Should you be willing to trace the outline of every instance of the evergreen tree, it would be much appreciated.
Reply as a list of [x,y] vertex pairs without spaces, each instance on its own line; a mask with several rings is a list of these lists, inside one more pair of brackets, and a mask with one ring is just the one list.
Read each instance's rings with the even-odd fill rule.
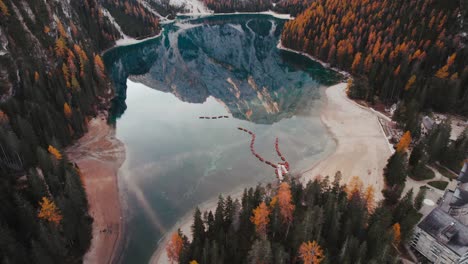
[[253,264],[263,264],[272,263],[272,257],[273,259],[272,252],[270,242],[266,239],[262,239],[260,240],[256,240],[253,244],[251,249],[248,254],[248,262],[246,263]]
[[386,183],[390,186],[397,185],[402,185],[405,183],[407,174],[407,163],[406,159],[407,155],[408,154],[400,152],[396,151],[390,158],[388,162],[386,167],[384,169],[384,175]]
[[426,192],[426,189],[421,187],[417,194],[414,200],[414,208],[419,211],[422,207]]

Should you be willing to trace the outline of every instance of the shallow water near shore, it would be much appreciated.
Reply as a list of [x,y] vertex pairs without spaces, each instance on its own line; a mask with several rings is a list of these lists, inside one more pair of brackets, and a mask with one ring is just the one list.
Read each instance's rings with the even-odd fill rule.
[[[167,25],[161,37],[144,43],[112,50],[106,54],[105,60],[118,94],[113,107],[114,120],[118,137],[125,145],[127,158],[121,170],[119,179],[127,208],[124,247],[121,263],[147,263],[161,238],[173,227],[174,223],[197,205],[218,195],[243,187],[275,181],[275,175],[272,167],[258,161],[250,152],[250,136],[236,127],[243,127],[256,133],[255,149],[261,156],[274,163],[282,162],[275,150],[275,139],[279,138],[279,148],[290,164],[292,173],[298,173],[309,168],[335,145],[320,120],[320,109],[322,105],[321,88],[340,82],[342,76],[302,56],[276,48],[284,21],[265,15],[234,15],[190,20],[179,20],[173,24]],[[220,119],[199,119],[203,117],[224,116]]]

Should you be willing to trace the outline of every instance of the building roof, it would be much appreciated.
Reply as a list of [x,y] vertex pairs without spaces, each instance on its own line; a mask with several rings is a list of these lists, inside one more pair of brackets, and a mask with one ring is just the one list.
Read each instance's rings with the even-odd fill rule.
[[460,183],[468,183],[468,161],[465,161],[464,165],[462,169],[459,174],[459,175],[457,179]]
[[431,130],[434,124],[434,122],[430,117],[426,116],[424,116],[422,120],[422,122],[424,126],[427,130]]
[[466,226],[461,223],[456,219],[437,207],[422,221],[418,225],[419,229],[420,228],[433,237],[441,244],[445,246],[460,256],[468,252],[468,226]]
[[450,203],[450,206],[457,207],[463,207],[468,205],[468,191],[464,190],[460,188],[456,188],[454,192],[453,197]]

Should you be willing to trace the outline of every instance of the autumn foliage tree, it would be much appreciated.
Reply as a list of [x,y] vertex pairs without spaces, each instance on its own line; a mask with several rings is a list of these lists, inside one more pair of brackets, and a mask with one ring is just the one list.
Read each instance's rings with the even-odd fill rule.
[[311,241],[313,242],[307,241],[309,242],[303,242],[300,247],[299,250],[299,255],[302,260],[305,264],[317,264],[321,263],[324,258],[323,250],[321,248],[316,241]]
[[[97,116],[99,109],[112,99],[113,94],[106,93],[110,87],[110,82],[102,82],[94,72],[93,54],[98,54],[114,45],[120,34],[108,17],[102,15],[102,1],[94,0],[72,1],[32,1],[0,0],[0,29],[2,37],[9,44],[2,47],[0,66],[2,76],[0,94],[2,100],[0,107],[0,185],[3,207],[0,217],[0,240],[7,241],[8,247],[2,247],[0,254],[0,263],[72,263],[80,261],[90,245],[92,233],[92,222],[89,217],[87,197],[74,162],[69,162],[65,152],[60,152],[85,133],[87,117]],[[147,26],[143,23],[131,25],[142,29]],[[53,228],[56,222],[61,228]]]
[[69,103],[64,103],[64,113],[67,118],[70,118],[72,115],[72,111],[69,105],[67,104]]
[[368,212],[372,213],[374,211],[375,207],[375,190],[373,186],[371,185],[369,185],[366,189],[365,191],[364,198],[366,202],[366,207],[368,211]]
[[38,217],[40,218],[58,225],[62,219],[63,218],[59,210],[53,201],[52,201],[46,197],[42,197],[42,201],[39,202],[40,208],[40,212],[39,210]]
[[363,185],[362,181],[359,176],[353,176],[350,181],[346,186],[346,191],[348,199],[351,199],[355,194],[360,195],[360,194],[362,191]]
[[4,0],[0,0],[0,10],[3,16],[8,16],[10,15],[9,12],[8,8],[4,2],[2,1]]
[[103,62],[100,56],[99,55],[95,55],[94,60],[96,74],[102,79],[106,78],[105,77],[105,67]]
[[[358,181],[350,188],[340,184],[340,173],[336,173],[334,182],[330,182],[327,176],[304,185],[294,179],[287,179],[277,188],[271,185],[265,187],[261,186],[244,190],[242,197],[238,203],[229,198],[219,198],[215,213],[210,211],[202,214],[198,209],[194,215],[194,223],[192,227],[193,240],[181,250],[179,263],[189,263],[191,259],[204,263],[321,263],[379,263],[383,262],[394,263],[397,259],[398,255],[394,246],[394,223],[404,223],[401,227],[402,242],[408,236],[418,212],[411,206],[412,196],[405,197],[404,201],[397,201],[395,205],[387,206],[383,203],[374,204],[374,190],[371,185],[362,192],[362,184]],[[292,221],[286,228],[280,204],[286,204]],[[352,198],[348,199],[347,190],[353,190]],[[410,221],[402,221],[406,216]]]
[[395,223],[393,226],[394,239],[393,240],[394,245],[398,246],[400,244],[401,238],[401,227],[399,223]]
[[280,208],[280,215],[281,213],[283,223],[288,224],[288,225],[292,223],[295,206],[292,202],[292,196],[290,188],[290,185],[286,182],[282,182],[279,187],[277,195],[279,210]]
[[[457,1],[443,6],[436,0],[423,0],[407,1],[403,0],[387,1],[371,1],[351,0],[347,1],[329,0],[306,1],[286,0],[293,4],[302,5],[300,14],[285,24],[281,39],[283,46],[305,52],[336,67],[349,71],[356,77],[366,77],[370,97],[361,98],[373,103],[376,97],[388,105],[401,101],[401,106],[408,107],[414,100],[419,104],[419,111],[426,109],[441,111],[455,111],[462,114],[468,114],[468,100],[467,49],[460,37],[458,16],[462,7]],[[411,118],[402,122],[410,122]]]
[[166,248],[166,252],[169,259],[171,263],[178,263],[181,252],[183,248],[183,239],[180,234],[180,232],[174,232],[171,236],[170,240]]
[[267,227],[268,224],[270,220],[269,217],[270,212],[265,202],[262,202],[258,207],[253,210],[253,215],[251,218],[251,222],[255,225],[257,233],[262,237],[266,235]]
[[405,152],[408,148],[412,140],[411,134],[410,131],[406,131],[400,140],[396,147],[396,151],[399,152]]
[[58,56],[63,57],[65,54],[66,47],[66,43],[64,39],[62,38],[58,38],[55,43],[55,49],[56,53]]
[[62,155],[59,150],[58,150],[54,147],[50,145],[49,144],[48,151],[48,152],[54,156],[57,160],[61,160],[62,159]]

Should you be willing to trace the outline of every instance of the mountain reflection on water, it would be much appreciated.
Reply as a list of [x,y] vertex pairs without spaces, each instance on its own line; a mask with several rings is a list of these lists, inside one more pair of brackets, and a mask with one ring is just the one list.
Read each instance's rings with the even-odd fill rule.
[[[274,181],[274,170],[251,155],[249,148],[250,136],[235,127],[244,127],[256,133],[255,150],[271,162],[281,162],[275,151],[274,141],[279,138],[281,151],[290,163],[293,173],[308,169],[334,145],[320,119],[320,87],[334,84],[341,80],[342,76],[302,56],[276,48],[284,21],[262,15],[231,15],[179,21],[164,26],[164,31],[161,37],[135,45],[113,49],[105,54],[104,59],[117,93],[112,110],[118,138],[126,145],[126,159],[119,173],[119,181],[125,209],[125,245],[122,263],[147,263],[161,238],[175,225],[176,221],[198,205],[222,193],[228,193],[240,188]],[[200,120],[197,116],[215,116],[226,115],[231,118],[218,120]]]
[[310,108],[310,104],[320,96],[318,86],[323,85],[330,85],[339,81],[342,76],[300,55],[276,49],[284,22],[267,16],[235,15],[237,16],[217,16],[200,19],[186,20],[165,26],[162,37],[144,43],[112,50],[106,54],[105,59],[112,76],[118,94],[114,106],[114,117],[120,117],[126,109],[125,100],[127,78],[164,92],[170,92],[184,102],[203,103],[210,96],[220,100],[234,117],[260,124],[271,124],[285,118],[297,115]]

